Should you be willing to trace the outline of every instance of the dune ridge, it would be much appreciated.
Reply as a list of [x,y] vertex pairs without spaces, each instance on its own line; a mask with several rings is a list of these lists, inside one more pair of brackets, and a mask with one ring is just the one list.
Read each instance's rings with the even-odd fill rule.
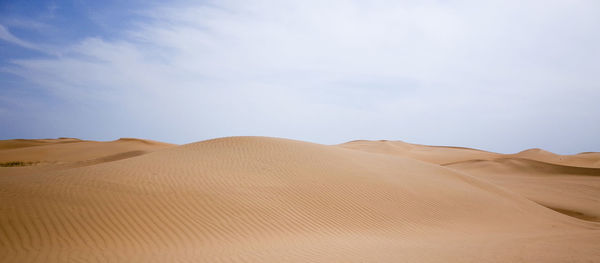
[[[600,251],[600,224],[559,213],[515,191],[461,167],[439,164],[473,158],[495,158],[498,154],[462,148],[438,148],[391,142],[352,142],[348,145],[323,145],[279,138],[257,137],[227,137],[178,146],[127,139],[110,142],[94,142],[58,143],[0,150],[0,161],[17,157],[46,161],[47,170],[28,167],[0,168],[0,256],[2,262],[247,262],[564,262],[597,262]],[[68,164],[90,162],[85,165]]]

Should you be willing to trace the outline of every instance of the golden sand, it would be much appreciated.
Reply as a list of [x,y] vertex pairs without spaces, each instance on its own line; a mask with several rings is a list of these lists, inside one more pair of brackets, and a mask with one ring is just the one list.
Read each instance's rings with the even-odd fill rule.
[[338,145],[323,145],[285,139],[261,137],[229,137],[199,142],[180,146],[145,140],[125,139],[109,142],[84,141],[75,139],[21,140],[0,141],[0,188],[0,262],[600,262],[600,154],[591,153],[563,156],[535,149],[511,155],[506,155],[465,148],[425,146],[392,141],[356,141]]

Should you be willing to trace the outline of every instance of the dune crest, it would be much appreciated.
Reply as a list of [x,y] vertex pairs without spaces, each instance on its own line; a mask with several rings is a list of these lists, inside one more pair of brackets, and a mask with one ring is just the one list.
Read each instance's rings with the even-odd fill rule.
[[[6,262],[63,262],[67,261],[156,262],[454,262],[476,261],[497,262],[595,262],[600,241],[600,224],[575,218],[545,207],[505,187],[500,187],[486,179],[457,168],[443,166],[435,162],[465,159],[478,153],[490,159],[497,154],[467,149],[426,148],[403,143],[379,142],[375,146],[354,141],[351,146],[330,146],[285,139],[262,137],[227,137],[178,146],[160,144],[150,152],[82,166],[43,171],[24,168],[0,168],[0,257]],[[56,144],[46,150],[62,156],[44,156],[45,160],[62,160],[78,162],[131,153],[131,144],[148,145],[131,138],[112,142]],[[2,151],[25,155],[24,150],[30,148],[29,154],[40,157],[43,145]],[[83,156],[60,155],[90,149]],[[8,171],[27,171],[17,175]],[[367,151],[356,149],[369,146]],[[434,157],[425,158],[428,152]]]

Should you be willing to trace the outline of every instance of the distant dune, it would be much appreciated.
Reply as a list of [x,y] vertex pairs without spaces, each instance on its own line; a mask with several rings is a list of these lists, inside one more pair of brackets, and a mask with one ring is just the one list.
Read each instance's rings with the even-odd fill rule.
[[397,141],[355,141],[339,145],[324,145],[284,139],[261,137],[228,137],[179,146],[146,140],[124,139],[108,142],[98,142],[73,139],[17,140],[0,141],[0,262],[600,262],[600,154],[591,153],[563,156],[536,149],[510,155],[506,155],[465,148],[416,145]]

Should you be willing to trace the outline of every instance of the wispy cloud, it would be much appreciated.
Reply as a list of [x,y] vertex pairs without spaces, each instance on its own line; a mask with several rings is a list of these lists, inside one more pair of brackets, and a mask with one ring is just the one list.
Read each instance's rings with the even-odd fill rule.
[[1,21],[4,25],[4,29],[7,30],[6,28],[9,27],[14,27],[27,29],[31,29],[39,31],[49,30],[53,27],[49,25],[38,21],[26,18],[6,18]]
[[[566,136],[575,136],[568,143],[584,146],[600,129],[600,115],[596,103],[600,98],[599,76],[597,72],[600,50],[598,6],[594,1],[532,1],[524,2],[502,1],[376,1],[368,3],[359,1],[232,1],[157,6],[143,12],[144,18],[121,30],[118,39],[88,38],[68,46],[52,49],[61,55],[53,58],[15,59],[11,70],[39,88],[59,98],[76,103],[92,101],[112,106],[103,115],[126,114],[136,128],[136,135],[182,142],[220,136],[250,134],[288,137],[329,143],[358,138],[395,138],[424,143],[468,145],[503,151],[512,151],[528,146],[543,146]],[[2,26],[0,38],[29,49],[37,47],[15,37]],[[555,123],[570,124],[561,132],[540,134],[553,127]],[[571,146],[555,146],[555,150],[572,151]]]
[[13,35],[7,28],[2,25],[0,25],[0,39],[19,46],[30,49],[41,51],[42,49],[35,45],[27,41],[21,39]]

